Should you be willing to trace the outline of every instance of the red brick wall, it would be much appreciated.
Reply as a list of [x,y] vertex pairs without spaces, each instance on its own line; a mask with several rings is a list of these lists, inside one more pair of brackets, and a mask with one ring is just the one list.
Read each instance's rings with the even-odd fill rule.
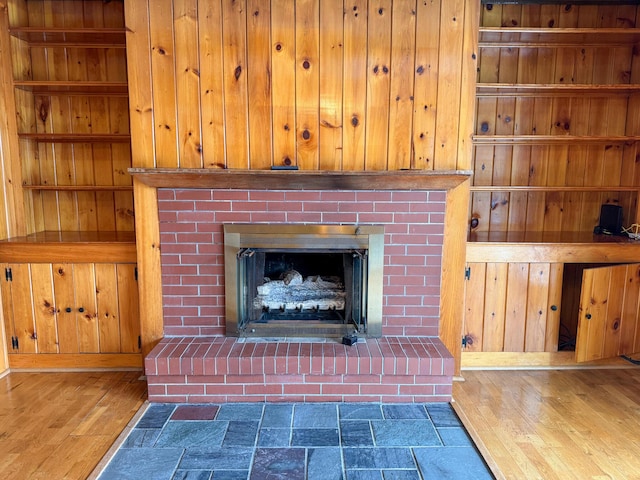
[[444,221],[445,191],[295,191],[175,189],[160,189],[158,193],[160,218],[165,336],[225,335],[223,225],[230,223],[383,224],[385,229],[383,321],[382,336],[438,336],[441,260]]

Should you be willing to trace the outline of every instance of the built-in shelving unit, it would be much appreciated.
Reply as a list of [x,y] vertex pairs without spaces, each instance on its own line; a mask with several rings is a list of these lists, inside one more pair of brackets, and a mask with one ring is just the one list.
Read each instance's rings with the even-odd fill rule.
[[[624,226],[639,223],[640,166],[636,165],[640,149],[640,64],[636,55],[640,41],[639,8],[637,4],[565,4],[537,2],[483,2],[480,30],[474,144],[474,172],[471,189],[471,212],[467,251],[468,268],[465,301],[465,352],[543,354],[558,352],[560,329],[576,332],[582,271],[590,265],[640,262],[640,242],[626,237],[594,234],[603,203],[622,206]],[[515,363],[527,361],[513,356]],[[603,288],[617,290],[603,283]]]
[[[12,55],[3,65],[12,71],[12,80],[3,84],[5,98],[15,98],[16,122],[9,122],[19,158],[15,158],[24,207],[23,234],[0,241],[0,260],[4,271],[1,291],[10,366],[40,368],[63,367],[140,367],[141,361],[132,179],[128,171],[131,166],[124,2],[120,1],[84,0],[73,2],[8,0],[8,8],[2,9],[0,51]],[[51,308],[40,309],[35,306],[43,303]]]

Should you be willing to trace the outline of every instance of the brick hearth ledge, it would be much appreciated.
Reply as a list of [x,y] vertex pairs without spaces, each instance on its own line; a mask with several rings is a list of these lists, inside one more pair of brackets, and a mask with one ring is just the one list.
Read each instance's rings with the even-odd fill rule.
[[165,337],[145,359],[150,401],[184,403],[272,402],[447,402],[451,400],[452,377],[454,369],[453,358],[438,338],[434,337],[388,337],[362,340],[352,347],[335,342],[289,341],[285,342],[249,341],[227,337]]

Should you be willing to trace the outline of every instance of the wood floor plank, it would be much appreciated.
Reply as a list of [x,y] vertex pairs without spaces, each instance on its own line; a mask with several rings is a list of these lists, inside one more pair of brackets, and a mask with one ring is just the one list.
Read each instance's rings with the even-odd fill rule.
[[121,372],[11,373],[0,380],[0,467],[0,479],[86,479],[146,399],[146,382],[140,379],[141,371]]
[[497,479],[612,479],[617,480],[640,479],[640,369],[590,369],[586,370],[544,370],[462,371],[463,381],[454,383],[453,394],[454,406]]

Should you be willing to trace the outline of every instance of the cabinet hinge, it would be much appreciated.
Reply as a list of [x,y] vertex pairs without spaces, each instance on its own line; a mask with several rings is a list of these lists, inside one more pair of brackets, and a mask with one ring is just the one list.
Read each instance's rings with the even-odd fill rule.
[[19,348],[19,341],[18,337],[14,336],[12,336],[11,339],[12,347],[14,350],[18,350]]
[[466,267],[465,270],[465,280],[469,280],[470,278],[471,273],[471,269],[470,267]]
[[138,336],[138,348],[141,349],[142,344],[141,340],[141,336]]
[[464,335],[462,338],[462,347],[465,348],[473,344],[473,337],[472,337],[469,335]]
[[7,268],[9,267],[5,268],[5,275],[6,281],[12,281],[12,272],[11,268]]
[[135,281],[138,281],[138,270],[137,265],[134,269],[134,275]]

